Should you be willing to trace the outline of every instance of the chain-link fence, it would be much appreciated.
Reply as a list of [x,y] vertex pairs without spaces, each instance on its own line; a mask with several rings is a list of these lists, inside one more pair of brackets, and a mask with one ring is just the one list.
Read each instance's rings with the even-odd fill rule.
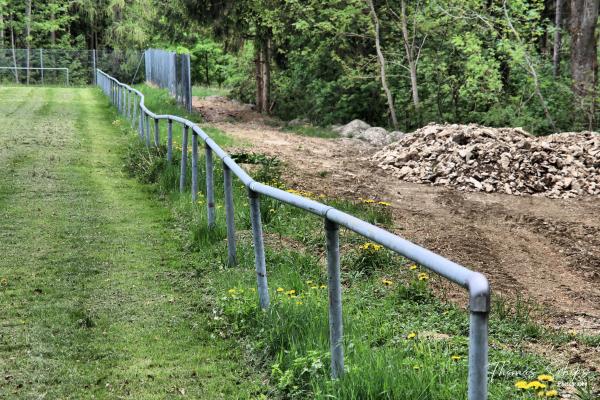
[[125,82],[136,83],[145,81],[143,51],[135,50],[76,50],[54,49],[7,49],[0,49],[0,83],[39,84],[80,85],[95,84],[95,67],[110,72],[110,74]]
[[155,49],[148,49],[145,53],[145,74],[146,80],[162,88],[166,88],[176,99],[180,103],[190,112],[192,108],[192,94],[190,70],[190,56],[187,54],[180,54],[163,50]]

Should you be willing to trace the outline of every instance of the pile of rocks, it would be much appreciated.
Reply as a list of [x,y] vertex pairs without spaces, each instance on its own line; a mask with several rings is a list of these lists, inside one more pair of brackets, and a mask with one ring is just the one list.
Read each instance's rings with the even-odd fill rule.
[[410,134],[402,135],[397,142],[391,144],[374,154],[373,159],[382,168],[390,171],[400,179],[411,182],[453,186],[466,191],[500,192],[517,195],[525,194],[555,198],[567,198],[582,195],[600,195],[600,134],[592,132],[563,133],[542,137],[534,137],[519,128],[492,128],[475,125],[442,125],[430,124]]
[[356,119],[345,125],[332,127],[332,130],[343,137],[359,139],[375,146],[384,146],[397,140],[402,134],[402,132],[394,131],[389,133],[386,129],[379,127],[372,127],[367,123],[358,119]]

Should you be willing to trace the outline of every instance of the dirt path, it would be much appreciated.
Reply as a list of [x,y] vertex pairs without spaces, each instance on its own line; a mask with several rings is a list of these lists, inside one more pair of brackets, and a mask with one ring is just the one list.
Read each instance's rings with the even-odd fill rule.
[[325,139],[306,137],[283,132],[262,124],[244,121],[240,123],[214,122],[216,126],[236,138],[250,143],[255,151],[278,156],[287,164],[285,180],[292,186],[333,196],[349,198],[371,198],[393,202],[395,232],[406,238],[487,275],[492,283],[495,294],[507,295],[513,298],[530,299],[544,308],[538,316],[553,326],[591,334],[600,334],[600,204],[598,198],[585,198],[574,200],[560,200],[532,197],[519,197],[502,194],[466,193],[451,189],[402,182],[376,167],[367,157],[376,150],[360,142],[348,139]]

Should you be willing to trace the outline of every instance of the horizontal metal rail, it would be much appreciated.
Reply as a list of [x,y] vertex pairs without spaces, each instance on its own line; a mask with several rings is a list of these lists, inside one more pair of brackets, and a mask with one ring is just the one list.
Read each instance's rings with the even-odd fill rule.
[[[247,188],[249,197],[259,301],[262,308],[270,307],[260,208],[260,196],[263,195],[322,217],[326,234],[328,273],[330,339],[332,378],[340,377],[344,372],[342,309],[342,294],[340,274],[339,227],[342,226],[411,260],[466,289],[469,294],[469,310],[470,316],[469,343],[468,400],[487,400],[488,341],[488,325],[490,305],[490,288],[486,277],[480,273],[470,270],[428,250],[374,225],[322,203],[255,181],[221,148],[198,126],[189,120],[172,115],[160,115],[152,112],[144,105],[144,95],[139,91],[123,83],[97,69],[97,83],[122,114],[131,119],[133,124],[138,120],[138,133],[147,145],[151,146],[149,118],[154,120],[154,145],[159,143],[158,120],[168,121],[169,133],[167,144],[169,161],[172,153],[172,125],[175,121],[183,126],[180,190],[184,192],[187,163],[188,133],[192,131],[192,187],[197,191],[197,137],[205,143],[207,213],[209,227],[215,226],[215,209],[213,171],[213,153],[223,161],[225,206],[227,227],[228,263],[232,266],[236,261],[235,236],[231,174],[235,175]],[[191,193],[194,199],[197,193]]]

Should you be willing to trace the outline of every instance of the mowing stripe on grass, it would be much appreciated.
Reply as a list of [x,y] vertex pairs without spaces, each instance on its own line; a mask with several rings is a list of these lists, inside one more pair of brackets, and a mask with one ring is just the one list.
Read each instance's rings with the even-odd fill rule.
[[0,398],[171,398],[181,396],[196,398],[251,398],[260,388],[255,377],[245,366],[232,342],[216,338],[208,331],[203,295],[191,277],[194,259],[180,250],[177,232],[167,210],[149,196],[140,185],[122,174],[122,152],[128,139],[111,124],[114,114],[100,93],[92,89],[31,88],[12,88],[0,93],[0,203],[0,305]]

